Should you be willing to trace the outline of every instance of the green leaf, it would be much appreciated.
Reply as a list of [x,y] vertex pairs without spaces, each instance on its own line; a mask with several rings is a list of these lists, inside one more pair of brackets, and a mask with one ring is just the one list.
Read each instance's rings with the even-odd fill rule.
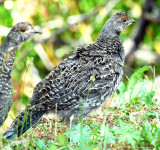
[[0,133],[0,141],[3,140],[1,141],[6,142],[8,141],[4,138],[3,134]]
[[48,146],[47,150],[57,150],[58,149],[56,145],[53,143],[49,143]]
[[90,134],[91,134],[88,127],[84,127],[83,129],[80,123],[76,125],[75,126],[75,130],[67,131],[65,134],[66,136],[70,138],[71,142],[71,144],[74,144],[79,143],[81,145],[85,145],[88,141],[89,143],[90,138]]
[[37,139],[35,142],[36,147],[40,150],[44,150],[42,149],[46,148],[45,141],[41,140],[42,139]]
[[137,82],[141,81],[142,77],[143,77],[143,73],[148,70],[149,70],[150,67],[148,66],[144,66],[144,67],[139,69],[131,76],[129,81],[127,85],[127,90],[129,94],[129,101],[131,99],[132,93],[134,89],[136,84],[137,84]]
[[135,97],[130,100],[130,104],[139,104],[140,103],[139,99],[141,98],[137,96],[138,97]]
[[60,146],[61,145],[65,145],[66,141],[66,137],[64,135],[60,134],[57,136]]
[[130,78],[130,83],[128,84],[128,88],[132,88],[130,87],[131,85],[134,86],[137,82],[138,80],[142,79],[143,73],[148,70],[149,70],[150,67],[149,66],[145,66],[139,69],[134,73],[132,75]]
[[104,125],[102,125],[101,128],[101,133],[103,137],[104,135],[104,140],[106,144],[115,144],[115,137],[111,131],[110,132],[109,128]]
[[3,134],[0,133],[0,139],[4,138],[3,137]]
[[138,131],[136,130],[134,130],[133,125],[127,125],[129,124],[125,125],[127,124],[123,121],[121,120],[119,121],[120,127],[120,128],[117,127],[113,128],[113,131],[116,132],[114,133],[119,135],[118,140],[119,138],[119,142],[128,142],[126,143],[133,145],[131,146],[136,146],[137,141],[142,140],[141,136],[140,136]]
[[155,105],[154,104],[152,100],[155,95],[155,91],[150,91],[152,92],[147,92],[142,96],[142,100],[145,102],[148,107]]

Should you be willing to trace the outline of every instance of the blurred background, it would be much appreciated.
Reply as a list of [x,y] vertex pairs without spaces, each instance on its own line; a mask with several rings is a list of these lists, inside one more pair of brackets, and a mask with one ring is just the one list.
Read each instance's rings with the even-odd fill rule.
[[73,50],[78,46],[80,46],[94,42],[97,38],[104,24],[109,17],[118,12],[124,11],[131,17],[135,19],[137,23],[128,27],[121,35],[121,39],[124,44],[126,55],[126,62],[124,79],[132,74],[134,70],[145,65],[151,65],[155,67],[157,77],[160,73],[160,0],[122,0],[124,1],[116,0],[94,0],[90,1],[84,0],[14,0],[0,0],[0,45],[4,41],[7,34],[12,26],[18,22],[26,21],[41,29],[43,33],[42,35],[36,35],[34,39],[24,44],[17,53],[12,72],[12,84],[14,91],[14,103],[9,116],[4,125],[7,128],[12,121],[20,111],[24,109],[30,98],[36,84],[42,79],[56,66],[66,57],[70,54],[71,50]]

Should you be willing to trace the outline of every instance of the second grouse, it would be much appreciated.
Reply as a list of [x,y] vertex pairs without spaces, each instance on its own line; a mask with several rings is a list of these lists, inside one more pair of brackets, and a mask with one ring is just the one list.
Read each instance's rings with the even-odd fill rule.
[[19,22],[21,23],[17,23],[10,31],[7,36],[5,41],[4,42],[0,47],[0,127],[8,116],[8,113],[11,108],[13,101],[13,92],[11,84],[11,72],[15,58],[16,53],[17,51],[24,42],[32,38],[33,35],[37,33],[41,33],[38,31],[36,31],[32,25],[26,22]]

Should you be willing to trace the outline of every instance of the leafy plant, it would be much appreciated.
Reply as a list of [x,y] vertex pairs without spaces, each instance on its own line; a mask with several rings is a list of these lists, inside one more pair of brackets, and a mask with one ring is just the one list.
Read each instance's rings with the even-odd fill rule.
[[81,127],[83,126],[79,123],[80,124],[75,125],[75,129],[73,130],[68,131],[64,134],[69,138],[70,138],[70,142],[71,146],[75,144],[77,144],[81,147],[79,148],[87,148],[88,146],[88,144],[90,140],[90,136],[91,134],[88,127],[84,126],[86,127]]
[[114,134],[118,134],[119,136],[118,138],[119,142],[123,142],[123,143],[127,142],[127,143],[132,145],[134,147],[138,145],[136,144],[139,140],[143,140],[142,139],[139,134],[139,131],[135,130],[133,125],[126,124],[124,121],[120,120],[119,123],[120,127],[115,127],[113,128]]

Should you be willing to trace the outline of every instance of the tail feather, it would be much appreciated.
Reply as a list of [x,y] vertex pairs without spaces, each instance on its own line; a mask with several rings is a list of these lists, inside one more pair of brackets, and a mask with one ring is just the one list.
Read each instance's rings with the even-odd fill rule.
[[11,140],[15,139],[15,138],[20,136],[36,123],[43,115],[46,112],[40,111],[36,111],[29,110],[21,112],[19,116],[16,117],[16,118],[11,125],[10,129],[8,129],[10,130],[6,132],[4,136],[6,138],[4,139]]

